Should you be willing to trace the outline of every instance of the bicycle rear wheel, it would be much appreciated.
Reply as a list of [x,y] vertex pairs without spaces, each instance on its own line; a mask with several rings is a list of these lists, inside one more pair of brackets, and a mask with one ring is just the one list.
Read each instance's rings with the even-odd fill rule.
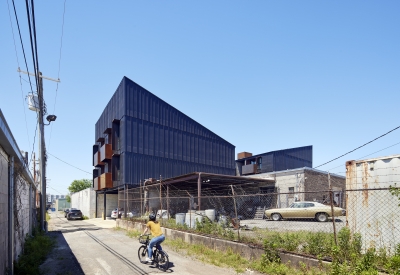
[[162,251],[158,251],[157,257],[158,267],[160,270],[165,271],[169,268],[169,258],[166,252]]
[[147,248],[147,247],[143,245],[144,246],[141,246],[138,250],[138,256],[139,260],[141,263],[145,263],[147,262],[146,259],[148,253]]

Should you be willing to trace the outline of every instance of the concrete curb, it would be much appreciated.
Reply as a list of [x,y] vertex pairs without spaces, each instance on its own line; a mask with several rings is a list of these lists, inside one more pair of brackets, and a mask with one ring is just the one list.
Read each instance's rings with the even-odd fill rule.
[[[164,234],[167,238],[174,239],[180,239],[190,244],[201,244],[215,250],[226,251],[230,250],[248,260],[257,260],[261,258],[264,253],[264,249],[257,247],[253,247],[247,244],[239,243],[227,240],[224,240],[209,236],[198,235],[193,233],[185,232],[167,228],[162,228]],[[300,267],[300,263],[302,263],[309,267],[319,267],[329,265],[332,263],[325,261],[319,261],[319,260],[285,252],[280,252],[281,261],[286,264],[290,264],[291,266]],[[116,226],[128,230],[134,230],[143,231],[145,227],[145,224],[125,220],[117,219],[116,222]]]

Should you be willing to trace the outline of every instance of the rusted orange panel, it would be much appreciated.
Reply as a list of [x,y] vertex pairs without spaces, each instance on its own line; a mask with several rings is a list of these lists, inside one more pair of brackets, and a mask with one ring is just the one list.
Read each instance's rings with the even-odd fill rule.
[[100,189],[108,188],[112,188],[113,187],[112,180],[112,174],[110,173],[105,173],[100,176]]

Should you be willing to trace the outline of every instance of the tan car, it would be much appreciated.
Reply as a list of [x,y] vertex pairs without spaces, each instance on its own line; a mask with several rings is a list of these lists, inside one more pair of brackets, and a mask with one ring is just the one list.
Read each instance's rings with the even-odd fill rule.
[[[331,206],[328,206],[317,202],[307,201],[300,202],[295,202],[288,208],[269,209],[264,212],[266,217],[275,221],[278,221],[282,219],[288,219],[292,218],[297,219],[315,219],[320,222],[324,222],[328,221],[328,218],[332,216]],[[338,207],[333,207],[334,217],[345,215],[345,210]]]

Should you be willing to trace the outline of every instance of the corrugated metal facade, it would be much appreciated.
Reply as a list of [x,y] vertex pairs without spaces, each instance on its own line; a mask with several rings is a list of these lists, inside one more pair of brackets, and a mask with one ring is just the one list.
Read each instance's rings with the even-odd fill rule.
[[[96,145],[101,148],[102,142],[113,144],[113,151],[118,150],[119,157],[105,163],[104,167],[96,168],[102,172],[113,172],[114,185],[125,184],[138,184],[142,180],[152,177],[158,179],[161,175],[163,179],[193,172],[204,172],[231,175],[235,175],[234,154],[235,146],[226,141],[129,79],[124,77],[117,90],[104,110],[96,125]],[[94,154],[97,149],[94,145]],[[115,176],[118,172],[120,177]]]
[[312,146],[303,146],[305,147],[300,147],[281,150],[264,153],[241,159],[236,160],[236,162],[240,175],[242,175],[242,168],[244,165],[257,164],[257,169],[256,173],[265,173],[305,167],[312,167]]

